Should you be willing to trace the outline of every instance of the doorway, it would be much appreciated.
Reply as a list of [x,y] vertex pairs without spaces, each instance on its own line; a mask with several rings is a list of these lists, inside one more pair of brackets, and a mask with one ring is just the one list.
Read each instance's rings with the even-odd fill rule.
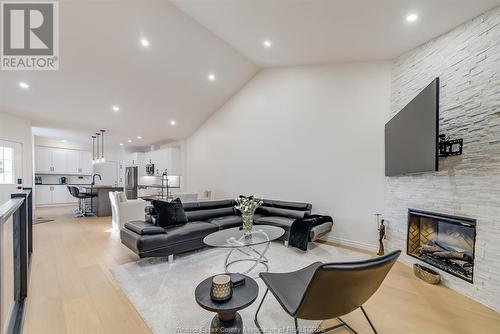
[[18,179],[22,180],[23,174],[22,158],[23,152],[21,143],[3,140],[0,140],[0,205],[10,199],[10,194],[17,191]]

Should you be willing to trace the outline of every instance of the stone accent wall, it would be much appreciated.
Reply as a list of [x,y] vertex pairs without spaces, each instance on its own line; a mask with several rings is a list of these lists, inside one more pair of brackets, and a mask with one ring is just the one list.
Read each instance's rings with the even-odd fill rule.
[[388,246],[392,249],[403,249],[402,260],[409,264],[418,261],[406,255],[407,209],[412,208],[476,218],[478,222],[475,255],[474,285],[441,271],[444,284],[500,312],[500,94],[500,6],[490,11],[395,59],[392,73],[391,116],[397,113],[415,96],[436,77],[440,77],[440,132],[455,138],[464,138],[464,156],[440,159],[439,172],[387,178],[386,187],[386,217],[388,221]]

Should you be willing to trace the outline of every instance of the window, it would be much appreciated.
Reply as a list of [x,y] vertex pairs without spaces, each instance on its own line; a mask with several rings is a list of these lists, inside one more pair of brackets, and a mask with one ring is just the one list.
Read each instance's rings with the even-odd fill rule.
[[14,155],[13,148],[9,147],[4,147],[0,146],[0,184],[14,184],[13,165],[13,159]]

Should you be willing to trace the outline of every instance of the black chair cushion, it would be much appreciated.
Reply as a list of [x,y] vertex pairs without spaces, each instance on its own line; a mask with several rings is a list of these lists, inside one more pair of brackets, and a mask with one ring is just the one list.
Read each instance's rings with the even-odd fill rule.
[[138,234],[143,235],[165,234],[166,234],[166,232],[164,228],[159,226],[156,226],[152,224],[142,221],[131,221],[126,223],[125,222],[124,227]]
[[254,218],[254,223],[258,225],[270,225],[275,226],[282,227],[286,229],[289,229],[295,220],[295,218],[291,218],[278,216],[261,216],[263,217]]
[[275,297],[288,314],[294,316],[300,305],[303,296],[315,272],[323,264],[320,262],[316,262],[298,271],[287,273],[271,273],[263,272],[259,274],[262,280],[270,290]]
[[231,216],[218,217],[210,219],[207,221],[210,223],[218,226],[219,229],[225,229],[233,227],[242,226],[243,220],[241,216],[233,215],[229,215]]
[[188,220],[183,208],[182,201],[178,198],[170,202],[155,200],[152,201],[153,206],[158,216],[157,225],[163,227],[176,226],[184,224],[188,222]]

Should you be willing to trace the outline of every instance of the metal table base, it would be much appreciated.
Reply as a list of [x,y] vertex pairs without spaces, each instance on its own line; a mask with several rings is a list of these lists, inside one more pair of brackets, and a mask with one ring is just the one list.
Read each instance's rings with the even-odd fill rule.
[[[270,242],[269,238],[265,232],[261,231],[255,231],[251,233],[259,233],[263,235],[267,238],[264,249],[260,251],[253,246],[246,246],[241,240],[246,237],[244,236],[237,240],[233,240],[232,242],[236,246],[230,250],[225,258],[224,267],[226,273],[236,273],[229,270],[230,266],[236,263],[243,262],[252,262],[251,266],[247,269],[241,272],[237,272],[240,274],[247,274],[254,270],[260,263],[265,267],[265,271],[268,272],[269,268],[268,259],[264,256],[268,250],[270,246]],[[239,258],[230,260],[231,255],[236,251],[246,256],[243,258]],[[258,274],[251,278],[259,278]]]

